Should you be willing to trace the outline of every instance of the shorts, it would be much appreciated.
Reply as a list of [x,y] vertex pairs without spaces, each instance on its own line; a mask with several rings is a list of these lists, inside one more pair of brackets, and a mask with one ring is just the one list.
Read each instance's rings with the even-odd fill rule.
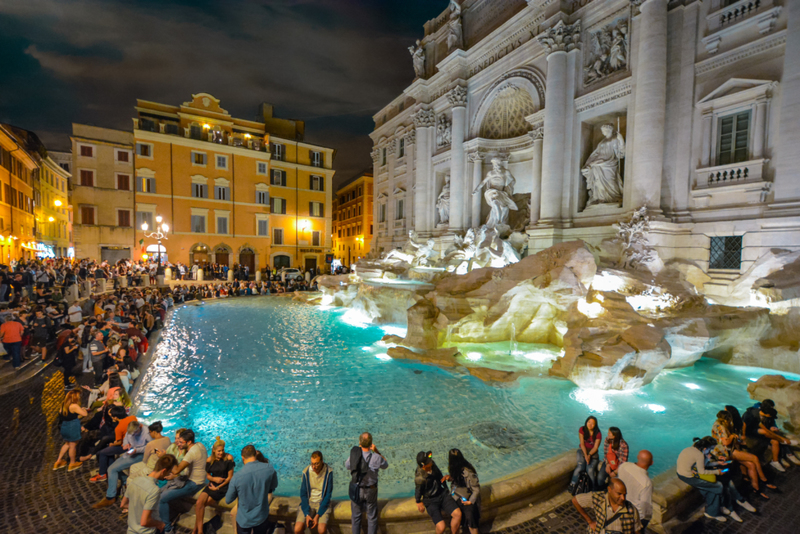
[[456,502],[448,493],[443,491],[440,496],[432,499],[425,499],[423,502],[427,512],[435,525],[444,520],[442,513],[443,512],[450,515],[459,508],[458,504]]
[[43,348],[47,346],[47,339],[45,338],[37,337],[33,337],[31,340],[31,346],[34,347],[39,348]]
[[[318,524],[328,524],[330,517],[330,512],[331,508],[329,506],[325,513],[318,519]],[[306,517],[301,507],[297,515],[296,519],[296,523],[304,523]],[[309,507],[312,514],[316,515],[318,509],[314,507]]]

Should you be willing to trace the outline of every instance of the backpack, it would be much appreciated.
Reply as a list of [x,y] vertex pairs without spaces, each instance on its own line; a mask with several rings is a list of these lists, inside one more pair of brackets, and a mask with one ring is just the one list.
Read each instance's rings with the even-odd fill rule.
[[572,494],[573,496],[584,493],[588,493],[592,491],[592,484],[591,480],[585,471],[581,473],[578,481],[573,489]]
[[[364,460],[360,446],[354,446],[350,452],[351,480],[348,493],[350,500],[354,502],[361,502],[361,497],[359,486],[361,481],[368,471],[369,467],[368,462]],[[354,464],[354,457],[358,457]]]

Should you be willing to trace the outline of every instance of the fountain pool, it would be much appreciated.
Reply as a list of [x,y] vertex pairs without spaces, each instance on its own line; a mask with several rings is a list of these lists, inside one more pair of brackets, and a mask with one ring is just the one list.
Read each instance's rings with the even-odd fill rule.
[[[439,466],[445,471],[447,450],[459,447],[478,469],[482,482],[487,484],[577,446],[577,430],[589,413],[596,415],[604,432],[610,426],[619,426],[633,451],[648,447],[656,455],[653,476],[673,466],[680,450],[691,443],[691,437],[709,434],[716,413],[725,403],[744,408],[752,403],[745,390],[748,382],[773,371],[729,366],[703,359],[695,367],[664,372],[651,384],[632,393],[608,392],[577,388],[571,382],[546,377],[552,347],[532,347],[519,343],[513,354],[543,376],[524,378],[512,386],[495,387],[465,374],[388,357],[381,339],[386,331],[397,332],[397,327],[380,327],[343,320],[345,309],[323,309],[272,297],[223,301],[203,306],[186,306],[175,311],[137,394],[138,415],[147,422],[161,420],[169,433],[181,426],[192,428],[209,449],[216,435],[222,436],[240,466],[240,449],[252,442],[274,462],[280,476],[279,495],[299,495],[299,476],[313,450],[320,449],[336,473],[334,497],[346,497],[348,476],[342,464],[362,431],[371,431],[378,447],[387,457],[391,466],[381,474],[380,497],[389,498],[413,495],[414,457],[419,450],[432,450]],[[475,348],[462,349],[474,361],[495,352],[509,358],[509,342],[477,352]]]

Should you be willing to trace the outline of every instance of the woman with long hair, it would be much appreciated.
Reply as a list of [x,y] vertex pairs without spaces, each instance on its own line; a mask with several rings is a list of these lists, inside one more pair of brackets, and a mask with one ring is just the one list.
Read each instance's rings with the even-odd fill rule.
[[617,471],[620,465],[628,461],[629,450],[627,442],[623,439],[621,431],[618,427],[609,427],[608,433],[603,445],[604,453],[604,459],[599,470],[597,482],[599,488],[605,487],[608,478],[617,478]]
[[765,491],[760,491],[759,482],[763,482],[768,489],[776,490],[776,485],[768,484],[759,459],[754,455],[741,449],[741,437],[735,432],[732,414],[727,410],[723,410],[717,413],[717,419],[712,428],[712,437],[718,442],[711,453],[720,461],[724,463],[733,460],[739,463],[745,476],[749,481],[755,493],[765,499],[769,499]]
[[[73,471],[81,467],[82,462],[76,461],[77,449],[77,445],[81,438],[81,422],[80,418],[88,415],[86,410],[81,405],[81,395],[80,390],[72,390],[67,392],[59,414],[61,436],[65,440],[54,466],[53,470],[58,470],[68,465],[68,471]],[[62,459],[68,451],[70,463]]]
[[477,473],[473,465],[465,459],[460,449],[450,449],[449,454],[448,471],[451,484],[451,494],[456,500],[462,512],[462,525],[466,525],[469,529],[471,534],[478,534],[480,519],[481,495],[480,485]]
[[225,442],[217,436],[210,455],[207,460],[205,468],[209,484],[203,489],[196,502],[196,523],[192,534],[203,534],[203,526],[205,506],[215,506],[224,499],[228,489],[228,485],[233,475],[235,462],[232,455],[225,453]]
[[574,471],[568,490],[571,494],[573,492],[582,472],[586,472],[591,482],[592,486],[596,488],[597,484],[596,479],[596,469],[599,462],[598,450],[602,441],[602,435],[596,417],[590,415],[586,420],[584,424],[579,430],[580,446],[577,452],[577,466]]

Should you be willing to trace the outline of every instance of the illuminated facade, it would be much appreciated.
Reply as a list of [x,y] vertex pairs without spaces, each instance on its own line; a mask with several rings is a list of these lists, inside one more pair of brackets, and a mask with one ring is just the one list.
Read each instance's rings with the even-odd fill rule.
[[238,264],[248,265],[252,274],[256,269],[282,267],[320,268],[324,263],[324,254],[331,248],[331,194],[333,149],[304,143],[304,122],[274,118],[271,106],[262,103],[259,122],[234,118],[208,93],[192,95],[192,100],[177,106],[138,100],[134,121],[135,167],[136,241],[144,240],[144,246],[136,251],[139,256],[156,246],[145,238],[140,226],[145,222],[153,229],[156,215],[161,215],[170,226],[168,239],[162,243],[171,262]]
[[369,254],[370,246],[373,235],[373,216],[372,212],[373,198],[373,178],[371,173],[364,173],[357,176],[341,185],[335,195],[333,202],[333,253],[335,259],[348,266]]
[[40,256],[57,257],[64,257],[68,256],[72,247],[72,212],[69,200],[69,187],[70,173],[49,156],[40,162],[40,167],[38,175],[34,180],[35,192],[35,207],[37,247]]
[[5,124],[0,125],[0,263],[8,264],[12,260],[30,259],[35,257],[34,191],[33,186],[38,172],[41,144],[34,134]]

